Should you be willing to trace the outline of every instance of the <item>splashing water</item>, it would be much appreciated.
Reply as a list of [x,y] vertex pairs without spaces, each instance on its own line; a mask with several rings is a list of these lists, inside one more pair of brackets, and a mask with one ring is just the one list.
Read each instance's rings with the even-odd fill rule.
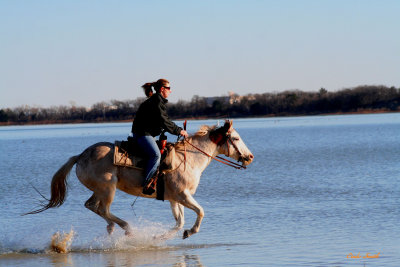
[[73,246],[72,251],[125,251],[141,249],[146,249],[161,246],[169,239],[176,237],[176,232],[171,232],[166,226],[159,223],[148,222],[144,222],[145,225],[141,225],[132,227],[133,236],[126,236],[123,231],[115,232],[111,235],[105,234],[94,239],[88,242],[84,242],[77,246]]
[[177,237],[176,232],[170,231],[168,226],[157,223],[147,221],[143,221],[132,227],[133,236],[125,236],[124,231],[116,231],[110,235],[104,233],[90,238],[84,229],[77,230],[72,228],[68,231],[57,230],[52,234],[44,230],[39,232],[37,236],[30,233],[22,233],[23,237],[17,236],[7,236],[3,239],[9,241],[0,243],[0,255],[13,253],[42,254],[54,253],[54,252],[63,254],[73,252],[131,251],[132,250],[151,249],[159,247],[163,247],[166,241]]
[[56,232],[51,238],[51,240],[50,249],[55,252],[60,253],[67,253],[69,250],[71,246],[75,232],[71,229],[69,233],[64,233]]

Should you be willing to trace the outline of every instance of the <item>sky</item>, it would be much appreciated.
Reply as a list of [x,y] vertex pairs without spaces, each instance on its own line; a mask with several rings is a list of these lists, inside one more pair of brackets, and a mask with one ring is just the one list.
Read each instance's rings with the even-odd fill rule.
[[263,0],[167,0],[126,1],[78,0],[63,1],[43,0],[0,0],[0,108],[12,108],[27,105],[34,107],[69,106],[73,105],[89,107],[102,101],[135,99],[144,95],[141,85],[164,77],[170,81],[172,92],[169,98],[172,103],[181,100],[190,101],[194,95],[207,97],[228,95],[230,91],[242,95],[290,90],[317,91],[322,87],[331,92],[360,85],[382,85],[400,87],[400,1],[396,0]]

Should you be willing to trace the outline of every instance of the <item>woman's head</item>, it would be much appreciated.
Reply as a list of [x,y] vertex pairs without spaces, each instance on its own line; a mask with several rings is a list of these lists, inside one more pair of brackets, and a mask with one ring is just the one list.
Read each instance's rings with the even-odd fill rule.
[[147,97],[151,97],[153,94],[153,92],[152,87],[158,93],[159,93],[165,98],[167,98],[169,96],[170,92],[170,84],[168,80],[164,79],[160,79],[155,82],[149,83],[144,84],[142,87],[144,90]]

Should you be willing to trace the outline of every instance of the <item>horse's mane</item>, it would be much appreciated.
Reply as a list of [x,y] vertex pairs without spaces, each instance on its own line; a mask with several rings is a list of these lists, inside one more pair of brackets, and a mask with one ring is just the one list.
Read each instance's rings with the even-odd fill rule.
[[[189,141],[198,137],[202,137],[207,135],[211,131],[215,129],[217,127],[215,126],[202,125],[198,131],[195,134],[188,137]],[[184,142],[182,141],[178,141],[180,142],[175,143],[175,149],[183,149],[184,147]]]
[[217,127],[215,126],[202,125],[200,128],[192,137],[201,137],[207,135],[210,131],[215,129]]

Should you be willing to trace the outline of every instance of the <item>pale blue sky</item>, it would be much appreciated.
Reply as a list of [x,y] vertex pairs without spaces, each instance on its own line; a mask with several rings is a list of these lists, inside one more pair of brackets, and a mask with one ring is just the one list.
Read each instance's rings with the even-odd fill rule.
[[250,93],[278,92],[290,89],[316,91],[323,87],[331,91],[367,84],[375,84],[400,87],[400,1],[380,0],[373,1],[363,0],[268,1],[244,0],[130,1],[83,1],[0,0],[0,108],[24,105],[48,107],[73,103],[88,107],[100,101],[135,99],[144,95],[140,87],[143,83],[165,78],[170,80],[172,88],[171,101],[190,100],[193,95],[206,96],[220,96],[232,91],[242,95]]

